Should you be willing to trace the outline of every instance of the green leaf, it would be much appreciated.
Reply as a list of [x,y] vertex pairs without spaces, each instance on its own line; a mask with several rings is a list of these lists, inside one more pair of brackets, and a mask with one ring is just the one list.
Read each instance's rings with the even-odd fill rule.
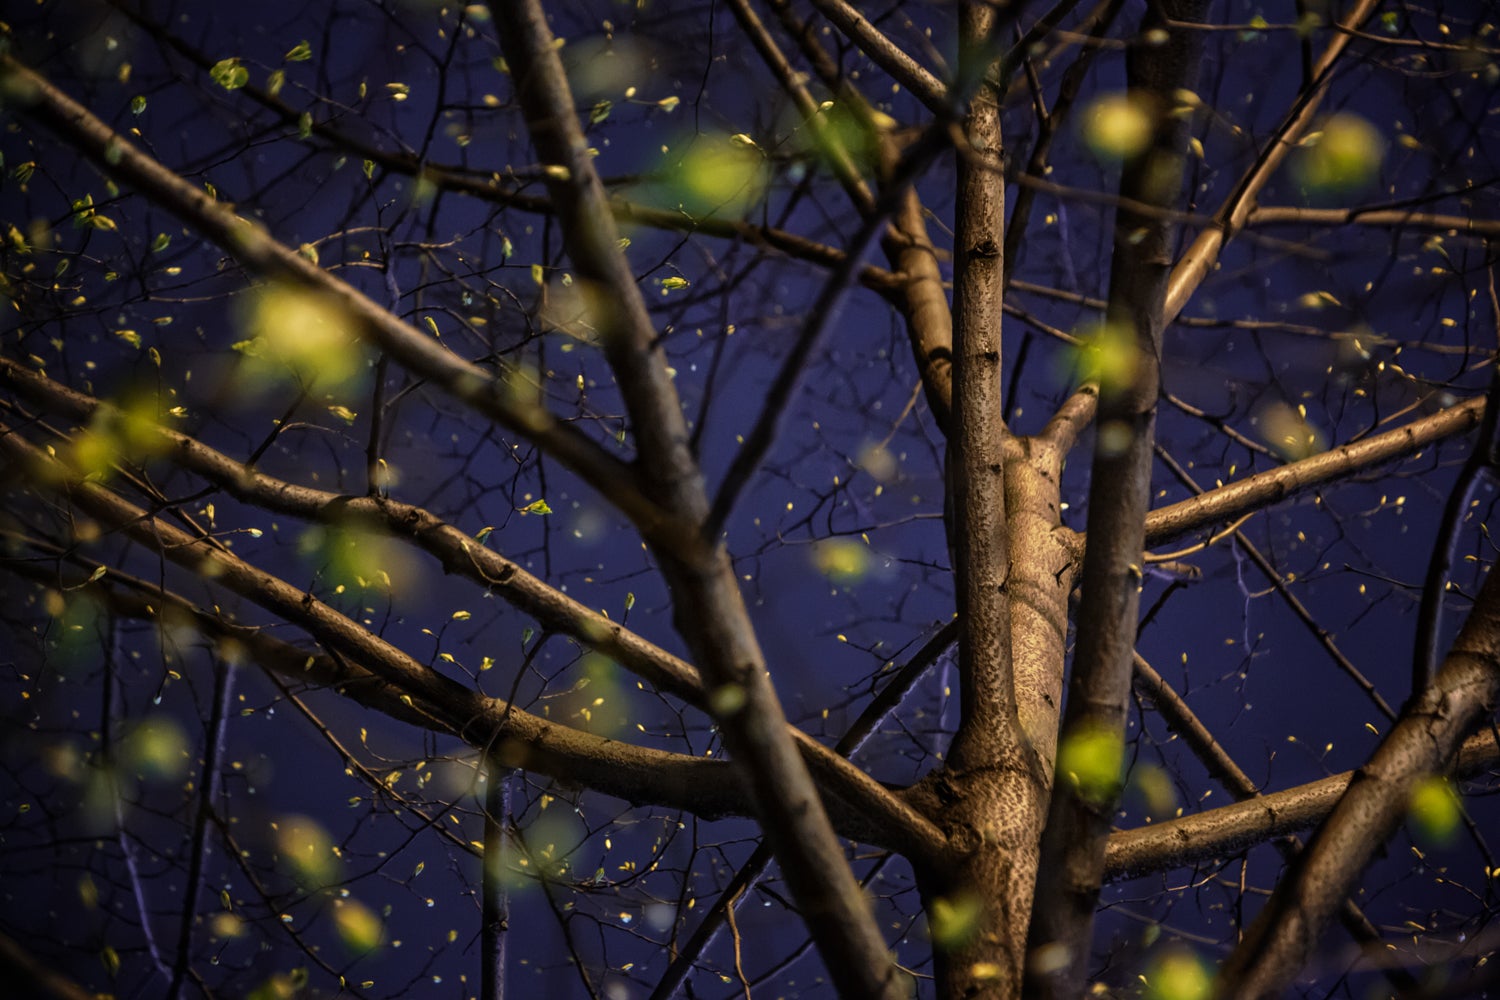
[[160,233],[153,242],[152,247],[152,252],[160,252],[164,251],[170,246],[171,240],[171,235],[164,233]]
[[545,499],[539,499],[519,509],[523,513],[528,514],[547,515],[553,512]]
[[938,948],[950,951],[961,947],[973,939],[977,932],[984,912],[983,900],[971,893],[963,893],[952,898],[936,897],[928,908],[929,930],[934,943]]
[[612,102],[607,100],[601,100],[594,104],[590,113],[590,120],[591,124],[599,124],[608,119],[612,109]]
[[274,98],[278,96],[284,85],[285,81],[285,72],[279,68],[271,72],[268,77],[267,90],[270,96]]
[[304,39],[285,54],[284,60],[290,62],[300,62],[309,60],[312,56],[310,45],[308,41]]
[[363,170],[364,176],[368,179],[372,178],[375,167],[375,162],[366,158],[363,162]]
[[660,279],[659,283],[663,292],[682,289],[687,287],[691,284],[688,279],[678,276],[674,276]]
[[1059,745],[1056,768],[1059,779],[1068,781],[1081,799],[1095,806],[1102,806],[1113,802],[1117,794],[1124,763],[1124,741],[1118,733],[1101,725],[1087,724],[1068,734]]
[[311,136],[313,128],[313,119],[310,112],[305,112],[300,115],[298,122],[298,127],[299,137],[305,140]]
[[137,95],[131,99],[131,111],[133,115],[139,116],[146,110],[147,104],[147,99],[141,95]]
[[353,955],[361,955],[371,951],[380,945],[384,934],[383,922],[379,916],[357,901],[350,899],[337,900],[333,916],[335,927],[341,942],[346,950]]
[[1409,802],[1409,819],[1421,839],[1430,845],[1440,846],[1452,841],[1462,821],[1461,805],[1451,783],[1445,777],[1434,775],[1419,781],[1411,792]]
[[240,59],[236,57],[219,60],[210,70],[210,74],[213,81],[227,90],[235,90],[245,86],[249,79],[249,72],[242,64]]
[[327,408],[330,413],[344,421],[347,424],[352,425],[357,420],[357,413],[342,405],[332,405]]
[[1190,951],[1174,947],[1159,956],[1152,962],[1143,978],[1147,986],[1146,997],[1150,1000],[1209,1000],[1214,994],[1214,980],[1213,971],[1209,966]]

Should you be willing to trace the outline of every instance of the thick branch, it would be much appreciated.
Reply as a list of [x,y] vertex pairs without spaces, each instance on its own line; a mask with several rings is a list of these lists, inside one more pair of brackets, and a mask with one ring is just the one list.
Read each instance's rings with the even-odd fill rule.
[[[495,593],[548,628],[598,650],[658,688],[706,710],[709,700],[701,677],[693,666],[545,583],[510,560],[425,509],[386,498],[334,494],[266,476],[184,434],[159,426],[138,426],[138,433],[155,435],[171,459],[242,500],[271,511],[323,523],[372,522],[414,542],[440,561],[446,570],[468,578]],[[860,769],[789,725],[790,731],[824,793],[863,813],[872,828],[889,826],[891,833],[861,839],[907,850],[941,839],[935,827]],[[0,357],[0,382],[41,407],[85,423],[110,406]]]
[[1485,397],[1475,397],[1387,432],[1276,468],[1152,511],[1146,518],[1145,547],[1154,547],[1182,535],[1231,520],[1243,514],[1269,506],[1299,492],[1347,477],[1363,469],[1410,455],[1445,438],[1465,433],[1480,424],[1485,405]]
[[[1356,774],[1351,770],[1292,788],[1177,819],[1116,833],[1110,838],[1105,873],[1111,882],[1233,858],[1262,843],[1315,826],[1329,814]],[[1500,765],[1500,744],[1492,732],[1484,732],[1465,740],[1452,773],[1458,779],[1470,777]]]
[[636,423],[639,458],[650,494],[680,522],[681,537],[651,539],[673,594],[675,621],[715,694],[718,721],[731,756],[750,784],[758,818],[840,994],[851,997],[898,997],[902,981],[833,830],[777,700],[728,555],[716,537],[706,534],[709,509],[701,478],[690,453],[685,423],[661,350],[624,257],[616,245],[613,221],[579,127],[567,80],[543,11],[535,0],[492,2],[491,7],[535,145],[546,164],[564,167],[567,176],[548,179],[563,222],[567,248],[581,274],[597,282],[619,316],[605,338],[605,352]]
[[607,303],[595,311],[602,347],[627,408],[641,468],[654,501],[677,515],[701,516],[701,485],[690,455],[686,425],[659,338],[623,249],[588,143],[581,129],[555,41],[538,2],[492,3],[501,43],[534,146],[547,171],[547,185],[562,225],[566,249],[580,277]]
[[1348,787],[1220,972],[1231,993],[1239,998],[1281,996],[1305,964],[1337,906],[1354,889],[1361,872],[1404,819],[1418,782],[1449,771],[1463,738],[1500,706],[1500,574],[1491,571],[1463,628],[1432,684],[1409,705],[1365,766],[1356,771]]
[[[1018,726],[1011,660],[1003,446],[1006,432],[1001,398],[1005,199],[999,97],[987,84],[975,95],[962,122],[967,152],[957,158],[953,324],[954,380],[947,469],[958,620],[961,717],[950,755],[950,765],[960,770],[992,764],[998,741],[1014,741]],[[961,9],[960,50],[977,47],[991,32],[996,13],[988,3],[968,3]]]
[[[1083,991],[1117,781],[1082,784],[1067,762],[1070,754],[1104,752],[1106,771],[1112,745],[1123,746],[1138,611],[1140,562],[1149,497],[1165,295],[1171,262],[1173,227],[1164,218],[1144,216],[1123,205],[1117,211],[1106,324],[1133,348],[1133,374],[1102,379],[1098,405],[1098,429],[1090,488],[1077,640],[1059,743],[1059,769],[1044,837],[1031,928],[1027,983],[1040,996],[1073,998]],[[1121,180],[1121,196],[1162,210],[1175,205],[1180,195],[1186,135],[1184,124],[1169,113],[1179,89],[1195,86],[1202,38],[1192,29],[1163,29],[1168,37],[1158,45],[1135,45],[1128,53],[1127,78],[1137,98],[1157,110],[1156,133],[1150,148],[1125,166]],[[1201,21],[1205,0],[1167,0],[1148,15],[1144,32],[1156,31],[1160,15],[1191,22]]]
[[[108,528],[196,574],[200,574],[288,622],[301,627],[320,642],[364,667],[388,687],[371,686],[363,675],[337,671],[337,661],[324,667],[331,683],[372,701],[393,697],[432,724],[478,747],[493,747],[505,764],[563,778],[635,803],[650,802],[676,808],[731,814],[744,812],[743,787],[727,769],[710,760],[637,747],[556,724],[465,687],[427,667],[316,598],[95,485],[77,480],[59,463],[0,424],[0,453],[30,472],[34,481],[63,493]],[[306,669],[309,657],[278,650],[271,665],[295,664],[290,676],[305,681],[317,676]],[[264,637],[247,645],[252,651],[274,641]]]

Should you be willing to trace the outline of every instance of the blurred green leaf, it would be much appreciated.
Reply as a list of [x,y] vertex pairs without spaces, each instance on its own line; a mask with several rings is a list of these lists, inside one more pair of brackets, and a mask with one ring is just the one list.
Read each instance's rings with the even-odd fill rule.
[[249,72],[242,64],[240,59],[236,57],[221,60],[213,65],[210,70],[211,79],[226,90],[235,90],[245,86],[249,79]]

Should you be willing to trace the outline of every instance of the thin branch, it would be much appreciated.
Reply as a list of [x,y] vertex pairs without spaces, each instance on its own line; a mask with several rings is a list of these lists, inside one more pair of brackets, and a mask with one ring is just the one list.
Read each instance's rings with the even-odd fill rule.
[[1479,424],[1485,407],[1485,397],[1475,397],[1389,431],[1217,487],[1199,496],[1152,510],[1146,519],[1146,547],[1154,547],[1188,533],[1215,525],[1272,505],[1305,490],[1341,479],[1359,470],[1412,455],[1431,444],[1469,431]]
[[[1439,662],[1439,647],[1443,606],[1453,559],[1472,495],[1482,475],[1500,475],[1500,366],[1493,370],[1479,433],[1446,501],[1424,580],[1417,622],[1413,663],[1411,697],[1415,698],[1430,683]],[[1489,294],[1494,322],[1500,327],[1500,298],[1497,294],[1493,269],[1489,269]]]
[[[650,1000],[668,1000],[676,994],[700,956],[710,945],[725,925],[733,908],[741,903],[763,874],[774,857],[767,844],[762,843],[736,872],[676,955],[653,990]],[[877,694],[835,744],[834,751],[844,757],[852,757],[911,689],[955,642],[959,632],[957,622],[950,622],[932,636]]]
[[[1203,864],[1219,863],[1273,839],[1310,828],[1325,819],[1348,787],[1356,772],[1347,771],[1291,788],[1192,815],[1116,833],[1110,837],[1105,873],[1112,882]],[[1492,732],[1484,732],[1466,740],[1450,773],[1462,780],[1500,765],[1500,743]]]
[[646,533],[673,594],[675,622],[718,698],[715,716],[736,769],[747,779],[762,831],[772,846],[810,932],[841,995],[895,1000],[903,990],[882,932],[871,914],[834,831],[775,693],[730,558],[709,524],[710,506],[689,447],[691,440],[662,350],[624,256],[617,247],[607,201],[578,124],[575,106],[553,36],[538,0],[492,1],[490,6],[533,141],[544,163],[563,169],[549,172],[548,184],[562,220],[568,251],[577,269],[613,301],[603,347],[634,423],[641,476],[651,498],[674,517],[676,534]]
[[479,1000],[504,1000],[506,989],[507,947],[510,914],[508,889],[506,885],[505,834],[510,819],[511,771],[492,761],[486,768],[486,782],[481,883],[481,940]]
[[1461,743],[1500,701],[1500,574],[1491,571],[1457,640],[1432,684],[1410,703],[1364,767],[1359,769],[1299,860],[1280,883],[1238,947],[1220,971],[1228,992],[1237,997],[1281,996],[1315,949],[1330,916],[1355,887],[1362,871],[1403,820],[1419,782],[1451,770]]
[[59,135],[65,142],[97,163],[105,172],[134,187],[236,257],[250,271],[266,279],[292,282],[321,291],[336,301],[360,333],[413,372],[423,376],[484,415],[536,442],[617,506],[647,535],[670,528],[671,520],[638,490],[634,471],[576,427],[537,406],[534,398],[510,390],[504,379],[451,353],[446,347],[387,312],[362,293],[271,237],[266,231],[145,154],[78,103],[8,54],[0,54],[0,75],[16,107]]
[[632,802],[654,802],[704,813],[744,814],[743,785],[731,778],[731,768],[716,761],[638,747],[559,725],[463,686],[424,665],[309,594],[209,545],[95,484],[78,481],[62,464],[21,439],[14,430],[0,423],[0,452],[31,475],[33,482],[63,493],[105,526],[194,573],[208,573],[214,582],[305,630],[326,645],[346,654],[389,685],[394,697],[428,714],[434,725],[478,747],[493,746],[504,762],[579,783]]
[[931,128],[907,151],[877,202],[848,243],[846,260],[826,279],[818,298],[804,319],[797,338],[768,390],[756,423],[736,455],[717,492],[703,533],[706,539],[718,539],[734,505],[771,448],[792,401],[805,378],[807,364],[834,321],[869,248],[885,230],[888,218],[900,208],[909,188],[945,146],[943,129]]
[[[1137,653],[1134,659],[1135,686],[1137,691],[1150,698],[1171,729],[1185,740],[1195,756],[1213,778],[1226,788],[1238,802],[1260,797],[1259,790],[1177,692]],[[1367,944],[1380,941],[1380,934],[1359,906],[1351,899],[1345,899],[1341,909],[1341,919],[1357,941]],[[1403,969],[1392,967],[1385,970],[1388,979],[1401,995],[1412,990],[1417,982]],[[1289,862],[1297,857],[1302,845],[1296,838],[1288,837],[1270,841]]]
[[791,98],[802,118],[803,125],[811,131],[819,150],[831,164],[835,175],[859,213],[867,216],[876,209],[875,197],[862,177],[848,150],[835,132],[827,126],[827,121],[818,102],[814,100],[803,82],[804,75],[794,69],[747,0],[728,0],[733,14],[779,85]]
[[940,120],[945,120],[953,114],[952,101],[946,85],[876,28],[861,12],[845,0],[813,0],[813,5],[892,78],[920,101]]
[[1500,219],[1485,219],[1464,215],[1450,215],[1381,208],[1359,208],[1319,209],[1289,206],[1256,207],[1246,218],[1245,225],[1249,227],[1288,225],[1331,227],[1348,225],[1425,230],[1486,239],[1500,238]]
[[[599,651],[658,688],[707,711],[709,694],[695,667],[535,577],[519,565],[422,508],[382,497],[346,496],[297,485],[262,474],[184,434],[159,425],[141,426],[140,433],[156,437],[168,457],[239,499],[268,510],[322,523],[379,523],[399,537],[408,538],[440,561],[446,571],[467,577],[536,619],[540,625]],[[850,804],[858,803],[866,816],[891,825],[895,841],[910,849],[942,839],[933,825],[865,773],[790,725],[786,726],[824,792]],[[113,413],[113,407],[0,357],[0,382],[38,405],[86,424],[98,413]],[[872,840],[890,846],[892,839],[880,835]]]
[[[311,135],[351,158],[365,159],[391,174],[420,179],[436,189],[462,194],[485,202],[545,216],[557,216],[558,210],[552,199],[505,186],[498,173],[433,162],[408,151],[387,150],[341,130],[334,120],[311,121]],[[775,249],[791,257],[821,266],[834,266],[844,256],[839,249],[781,229],[718,216],[696,217],[679,209],[661,209],[613,196],[608,205],[618,223],[707,236],[745,243],[755,247]],[[162,40],[206,73],[216,61],[187,43],[164,25],[147,17],[131,4],[110,0],[111,6],[142,28],[152,38]],[[284,126],[301,129],[305,123],[301,111],[252,83],[236,91],[276,115]],[[889,298],[900,283],[895,274],[868,264],[860,274],[861,284]]]
[[[1270,138],[1259,156],[1214,216],[1218,224],[1201,231],[1173,269],[1164,309],[1167,323],[1175,319],[1202,282],[1214,268],[1224,244],[1244,227],[1259,195],[1289,153],[1307,133],[1332,81],[1334,65],[1350,42],[1352,35],[1340,30],[1313,66],[1313,82],[1301,89],[1293,106]],[[1338,24],[1341,29],[1357,29],[1380,5],[1380,0],[1359,0]]]
[[[1374,685],[1337,646],[1332,635],[1289,588],[1281,573],[1250,539],[1236,524],[1232,532],[1233,541],[1270,583],[1296,616],[1331,657],[1340,670],[1354,681],[1388,720],[1395,720],[1396,713]],[[1189,472],[1164,449],[1157,447],[1157,455],[1179,481],[1196,495],[1203,496],[1205,492]]]
[[211,662],[218,666],[215,671],[210,716],[204,731],[204,747],[201,776],[190,844],[189,863],[181,910],[177,948],[167,1000],[175,1000],[188,973],[194,932],[198,926],[198,901],[202,888],[204,868],[209,849],[207,836],[215,803],[220,791],[220,772],[230,700],[233,696],[235,659],[216,650],[211,653]]

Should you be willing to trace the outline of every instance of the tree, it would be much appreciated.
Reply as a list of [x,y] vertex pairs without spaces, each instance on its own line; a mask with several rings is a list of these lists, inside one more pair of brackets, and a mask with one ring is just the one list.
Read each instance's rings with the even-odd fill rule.
[[16,16],[3,60],[7,325],[0,360],[7,624],[4,966],[38,995],[499,995],[690,996],[758,991],[853,997],[1126,996],[1469,995],[1493,983],[1497,868],[1483,835],[1500,744],[1500,594],[1485,526],[1500,452],[1494,414],[1497,44],[1485,5],[1128,3],[857,7],[844,1],[447,6],[401,0],[240,9],[116,0],[54,3]]

